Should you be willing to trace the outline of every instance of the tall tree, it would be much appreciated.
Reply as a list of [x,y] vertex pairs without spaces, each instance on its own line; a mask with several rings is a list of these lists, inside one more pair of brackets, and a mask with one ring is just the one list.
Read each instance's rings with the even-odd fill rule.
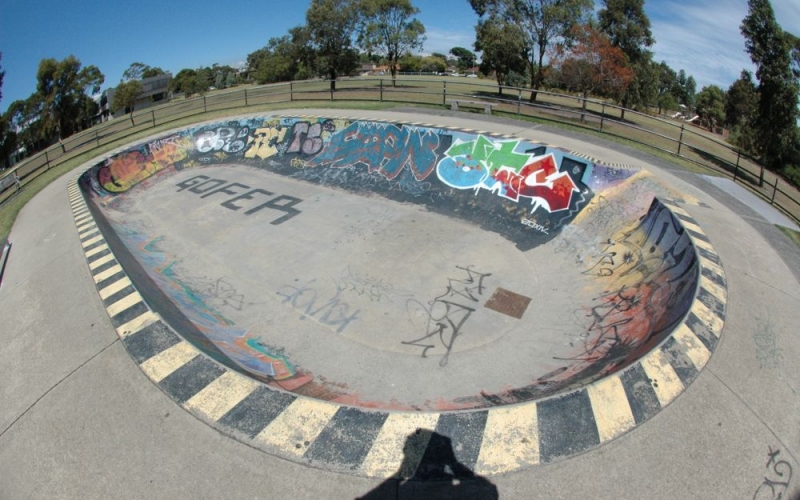
[[587,99],[591,93],[599,93],[609,96],[617,96],[623,93],[633,77],[633,73],[625,64],[625,56],[620,48],[613,46],[606,35],[590,26],[579,26],[575,28],[575,42],[569,50],[562,50],[553,62],[554,68],[558,70],[564,83],[568,86],[582,93],[584,99],[582,108],[581,121],[585,120]]
[[309,73],[308,31],[303,27],[296,27],[291,29],[287,35],[271,38],[265,47],[248,55],[248,70],[252,77],[259,83],[272,83],[307,78]]
[[604,7],[598,12],[598,18],[600,29],[608,35],[613,45],[619,47],[627,58],[628,64],[635,74],[634,78],[620,101],[623,107],[637,107],[648,104],[649,100],[653,98],[657,91],[657,75],[653,70],[652,63],[652,53],[647,49],[655,43],[650,28],[650,21],[644,10],[644,0],[603,0]]
[[530,69],[531,87],[534,89],[530,98],[532,102],[536,100],[536,92],[543,82],[545,69],[544,60],[549,47],[554,44],[569,44],[573,26],[583,23],[589,15],[593,6],[593,0],[468,0],[478,16],[501,17],[519,26],[524,45],[527,51],[527,61]]
[[503,86],[509,86],[509,77],[512,72],[521,73],[525,71],[526,64],[525,49],[522,36],[517,25],[509,22],[505,19],[494,16],[485,19],[481,19],[476,27],[476,36],[475,49],[482,52],[482,58],[480,69],[483,74],[488,75],[493,71],[498,84],[499,94],[503,94]]
[[359,21],[359,8],[356,0],[312,0],[306,14],[306,21],[310,45],[313,50],[315,63],[318,68],[327,75],[330,81],[330,87],[332,91],[336,89],[336,79],[341,73],[348,74],[357,69],[358,55],[353,46],[353,41]]
[[132,79],[121,83],[116,87],[112,98],[111,107],[114,111],[122,111],[126,113],[130,113],[131,122],[133,123],[133,114],[137,97],[142,93],[143,89],[141,81],[136,79]]
[[[798,114],[798,83],[791,70],[790,41],[775,19],[772,7],[768,0],[748,0],[749,10],[740,27],[742,33],[745,38],[745,46],[756,68],[756,76],[759,82],[758,89],[759,98],[757,111],[753,126],[758,152],[764,165],[774,171],[779,171],[796,161],[798,134],[797,124]],[[763,171],[759,182],[763,186]]]
[[677,106],[677,97],[674,92],[675,91],[678,77],[676,72],[663,60],[656,68],[658,75],[657,97],[658,113],[660,114],[664,111],[675,109]]
[[725,91],[721,88],[715,85],[710,85],[702,88],[697,95],[697,114],[701,117],[702,123],[712,131],[725,122]]
[[[3,70],[0,66],[0,100],[2,100],[2,87],[5,74],[5,70]],[[0,52],[0,60],[2,60],[2,52]]]
[[92,118],[85,113],[92,108],[86,101],[90,99],[85,92],[98,93],[105,78],[98,68],[92,65],[81,68],[81,64],[78,59],[71,55],[60,61],[53,59],[44,59],[40,62],[37,74],[37,89],[36,94],[40,97],[43,108],[42,113],[43,126],[52,139],[60,139],[68,136],[75,132],[85,120]]
[[457,59],[457,65],[458,69],[463,71],[474,66],[477,58],[475,54],[471,51],[463,47],[452,47],[449,53]]
[[144,63],[138,62],[133,62],[123,73],[121,81],[141,80],[145,71],[150,67]]
[[725,108],[726,124],[731,130],[729,141],[750,153],[754,153],[755,146],[753,130],[752,128],[758,105],[758,92],[751,73],[743,69],[740,76],[729,88],[726,94],[726,103]]
[[368,52],[379,54],[387,59],[392,79],[393,87],[396,83],[396,76],[399,60],[401,56],[413,50],[421,50],[425,37],[425,29],[422,23],[412,16],[419,14],[419,9],[412,5],[411,0],[361,0],[360,6],[361,14],[361,21],[358,32],[359,45]]

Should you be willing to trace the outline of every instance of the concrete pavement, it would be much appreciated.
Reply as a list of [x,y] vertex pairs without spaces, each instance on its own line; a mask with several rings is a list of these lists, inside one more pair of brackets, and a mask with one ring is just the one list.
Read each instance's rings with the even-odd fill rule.
[[[0,295],[4,326],[0,344],[0,361],[4,374],[0,420],[0,470],[9,480],[0,484],[1,498],[263,498],[286,494],[298,498],[357,498],[381,486],[381,482],[316,470],[281,460],[224,437],[179,408],[141,373],[121,346],[93,287],[70,212],[66,189],[71,173],[44,190],[23,209],[10,237],[13,245]],[[499,498],[778,498],[779,492],[793,499],[800,487],[788,472],[799,470],[795,457],[800,443],[798,374],[791,369],[800,347],[795,331],[799,296],[797,252],[777,230],[732,198],[706,184],[699,176],[674,171],[666,163],[616,145],[508,120],[476,121],[473,115],[445,113],[435,117],[349,111],[345,115],[426,122],[500,132],[560,146],[611,162],[642,166],[680,193],[703,203],[686,207],[708,236],[721,258],[728,279],[727,319],[721,341],[705,370],[669,407],[633,431],[597,449],[565,461],[486,479],[495,485]],[[424,497],[424,491],[410,489],[400,493]],[[308,110],[309,114],[331,115],[330,110]]]

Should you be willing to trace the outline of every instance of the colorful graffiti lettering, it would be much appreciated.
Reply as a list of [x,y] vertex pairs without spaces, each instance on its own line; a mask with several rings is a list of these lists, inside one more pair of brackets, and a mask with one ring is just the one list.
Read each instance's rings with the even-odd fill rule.
[[248,139],[249,149],[244,153],[245,158],[253,158],[257,157],[261,159],[266,159],[271,157],[278,153],[277,144],[284,140],[287,129],[281,127],[279,128],[265,127],[256,129],[253,134]]
[[371,172],[379,172],[388,179],[393,180],[406,168],[413,173],[415,179],[422,180],[428,177],[433,171],[438,160],[442,137],[430,130],[426,129],[371,122],[353,122],[345,129],[333,136],[327,148],[317,156],[308,161],[307,166],[312,167],[326,166],[334,168],[343,168],[356,165],[366,166]]
[[238,153],[245,149],[247,139],[250,131],[248,127],[241,127],[227,126],[204,130],[195,133],[194,138],[195,147],[198,152],[203,154],[214,151],[223,151],[227,153]]
[[522,198],[530,198],[533,206],[531,213],[540,207],[551,213],[569,209],[572,202],[573,194],[581,191],[570,173],[559,171],[553,153],[537,156],[540,150],[535,150],[534,154],[517,152],[520,141],[492,141],[481,135],[472,141],[458,141],[445,152],[446,158],[442,159],[437,166],[437,173],[441,181],[450,186],[459,189],[487,189],[507,199],[517,202]]

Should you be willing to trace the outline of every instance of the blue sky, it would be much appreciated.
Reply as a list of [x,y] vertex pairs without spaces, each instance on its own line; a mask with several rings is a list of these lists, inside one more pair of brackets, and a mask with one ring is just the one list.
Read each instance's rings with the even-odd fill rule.
[[[181,69],[216,63],[235,65],[243,63],[247,54],[265,45],[269,37],[282,36],[289,28],[303,23],[309,0],[242,0],[227,3],[207,0],[184,2],[153,0],[114,2],[94,0],[0,0],[0,64],[6,72],[0,111],[4,111],[13,100],[27,98],[35,89],[35,76],[39,60],[50,57],[61,59],[73,53],[84,65],[95,64],[107,76],[104,88],[116,85],[131,62],[138,61],[176,73]],[[664,60],[676,70],[683,68],[698,81],[698,91],[703,85],[716,84],[726,89],[744,68],[752,69],[738,26],[748,10],[746,0],[647,0],[644,7],[651,21],[656,44],[653,48],[656,60]],[[454,46],[472,47],[477,18],[466,0],[412,0],[420,10],[419,20],[426,26],[427,38],[423,52],[447,52]],[[773,0],[776,17],[784,29],[800,35],[800,3],[796,0]]]

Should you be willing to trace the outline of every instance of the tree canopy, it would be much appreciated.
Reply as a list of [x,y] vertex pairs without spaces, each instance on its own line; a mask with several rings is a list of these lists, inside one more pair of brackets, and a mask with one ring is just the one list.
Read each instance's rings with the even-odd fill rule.
[[360,46],[369,53],[376,52],[387,59],[393,83],[395,82],[399,60],[402,55],[413,50],[420,50],[425,39],[425,27],[414,16],[419,13],[419,9],[413,6],[410,0],[361,0],[360,7],[360,22],[358,30],[358,41]]
[[510,85],[510,77],[512,73],[524,73],[526,66],[524,39],[517,25],[497,16],[493,16],[480,20],[476,28],[476,36],[475,49],[482,52],[480,71],[487,76],[493,71],[502,95],[503,86]]
[[330,80],[331,90],[335,90],[335,80],[339,74],[349,74],[354,72],[358,65],[358,55],[353,45],[353,41],[359,21],[359,6],[356,0],[312,0],[306,14],[306,24],[309,36],[309,45],[313,51],[315,66],[327,75]]
[[37,82],[36,93],[42,106],[40,119],[45,132],[48,136],[60,139],[70,135],[79,129],[81,123],[87,119],[91,120],[92,100],[85,92],[98,93],[104,80],[104,76],[97,67],[92,65],[81,68],[81,64],[78,59],[71,55],[60,61],[50,58],[41,60],[37,73]]

